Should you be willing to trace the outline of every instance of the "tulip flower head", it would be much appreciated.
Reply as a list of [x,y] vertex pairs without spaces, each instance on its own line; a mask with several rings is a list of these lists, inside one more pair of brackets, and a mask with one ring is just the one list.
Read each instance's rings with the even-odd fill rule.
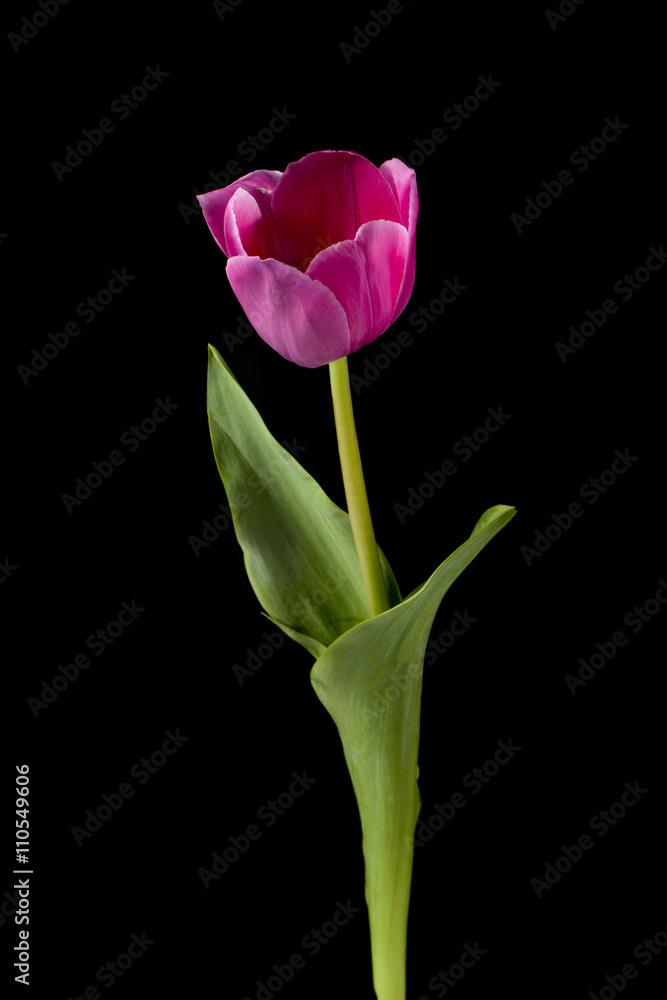
[[285,171],[255,170],[226,187],[198,196],[207,225],[228,260],[226,271],[233,290],[255,331],[284,358],[307,368],[319,367],[353,353],[383,334],[406,307],[414,286],[418,200],[415,171],[394,158],[377,167],[357,152],[326,150],[311,153],[288,165]]

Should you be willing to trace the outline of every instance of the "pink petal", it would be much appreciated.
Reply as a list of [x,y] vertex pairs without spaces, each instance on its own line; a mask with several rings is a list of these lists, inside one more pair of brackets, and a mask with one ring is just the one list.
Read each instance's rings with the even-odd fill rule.
[[258,257],[235,256],[229,258],[226,271],[232,288],[253,327],[266,342],[288,360],[305,367],[314,368],[347,355],[350,349],[350,333],[344,309],[336,299],[333,293],[321,283],[295,268],[274,259],[263,260]]
[[372,322],[371,305],[367,291],[366,264],[362,250],[355,240],[346,240],[320,252],[311,263],[307,272],[308,277],[319,281],[331,290],[345,311],[350,332],[350,350],[354,351],[362,344]]
[[400,222],[399,207],[389,182],[375,165],[359,154],[349,151],[326,150],[308,154],[301,159],[288,165],[272,196],[272,209],[274,217],[290,244],[298,267],[305,270],[316,255],[324,249],[354,237],[362,224],[379,219]]
[[225,254],[228,255],[224,232],[224,217],[227,204],[237,189],[241,187],[248,191],[260,188],[272,192],[282,176],[282,172],[267,170],[254,170],[226,187],[196,196],[202,208],[204,217],[216,241]]
[[397,301],[404,284],[409,235],[405,227],[399,223],[376,221],[363,225],[357,235],[356,241],[362,249],[366,258],[368,291],[371,303],[372,315],[372,325],[363,342],[367,344],[381,335],[391,324],[396,315]]
[[400,220],[406,228],[410,229],[409,222],[410,201],[412,190],[416,194],[416,172],[407,166],[397,157],[380,164],[379,171],[388,182],[399,206]]
[[414,287],[416,264],[416,232],[419,204],[415,171],[405,165],[399,159],[395,158],[384,162],[379,169],[392,188],[399,206],[402,222],[408,231],[408,241],[405,272],[395,307],[392,322],[400,315],[407,305]]
[[293,266],[294,261],[289,245],[278,229],[271,212],[271,195],[259,189],[250,192],[240,186],[228,201],[224,217],[224,235],[228,256],[242,255],[257,256],[263,259],[271,257]]
[[399,223],[387,221],[371,221],[361,226],[355,240],[343,242],[321,252],[310,264],[307,275],[320,281],[333,292],[345,310],[350,330],[350,353],[378,338],[391,324],[404,275],[408,240],[407,230]]

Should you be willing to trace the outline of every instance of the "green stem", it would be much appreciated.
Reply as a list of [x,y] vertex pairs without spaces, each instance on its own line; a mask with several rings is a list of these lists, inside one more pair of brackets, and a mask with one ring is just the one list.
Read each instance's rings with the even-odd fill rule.
[[349,380],[347,356],[329,364],[332,395],[341,466],[349,516],[371,617],[379,615],[390,607],[378,549],[375,538],[364,480],[353,412]]

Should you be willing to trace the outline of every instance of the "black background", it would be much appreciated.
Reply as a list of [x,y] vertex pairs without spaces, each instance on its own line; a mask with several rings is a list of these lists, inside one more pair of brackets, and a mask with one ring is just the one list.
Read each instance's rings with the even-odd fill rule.
[[[378,34],[346,59],[342,48],[370,18],[370,5],[267,7],[245,0],[219,13],[212,5],[66,5],[37,32],[21,21],[40,9],[27,3],[5,10],[3,33],[34,33],[25,43],[4,42],[6,133],[1,262],[10,311],[2,383],[5,486],[3,610],[13,733],[3,770],[2,983],[12,986],[13,768],[30,764],[32,851],[30,934],[32,995],[66,999],[99,984],[95,973],[143,932],[153,943],[112,986],[113,995],[249,997],[298,951],[307,959],[280,995],[373,997],[359,820],[336,729],[309,684],[310,655],[287,641],[242,685],[233,673],[275,630],[262,619],[231,527],[196,553],[194,543],[226,500],[211,452],[205,404],[207,342],[217,346],[278,440],[298,444],[300,461],[336,502],[344,506],[326,369],[305,370],[283,360],[257,336],[232,342],[241,311],[224,274],[225,263],[192,199],[229,162],[278,170],[315,149],[353,149],[375,162],[408,155],[440,127],[449,137],[416,165],[420,203],[415,290],[406,311],[383,337],[349,358],[351,374],[367,378],[354,403],[377,536],[406,595],[466,538],[482,511],[498,502],[517,506],[518,514],[447,594],[434,625],[435,638],[466,610],[477,622],[425,671],[420,762],[424,822],[508,739],[522,750],[416,853],[408,944],[408,998],[441,996],[428,983],[476,942],[487,953],[449,992],[460,998],[497,994],[589,997],[630,961],[639,969],[625,995],[656,997],[667,975],[667,953],[643,967],[632,950],[667,927],[665,850],[662,610],[634,634],[622,619],[654,596],[667,569],[662,533],[664,368],[659,305],[664,269],[624,301],[612,288],[664,242],[658,59],[650,53],[657,26],[639,6],[618,19],[590,0],[552,27],[542,7],[404,5]],[[636,805],[540,899],[531,884],[622,794],[626,781],[648,789]],[[512,416],[421,508],[399,519],[397,505],[498,407]],[[37,716],[28,703],[132,600],[145,611]],[[134,276],[122,292],[26,385],[23,366],[121,269]],[[563,679],[621,628],[629,642],[573,696]],[[61,498],[119,446],[126,462],[69,514]],[[79,847],[71,830],[130,779],[136,794]],[[254,822],[263,835],[206,889],[198,872]],[[619,310],[564,363],[554,348],[610,297]],[[568,167],[575,181],[519,233],[510,217]],[[59,181],[52,165],[108,116],[115,131]],[[570,154],[600,135],[608,117],[628,126],[583,173],[569,164]],[[304,771],[316,782],[269,828],[256,814]],[[178,409],[132,454],[119,440],[167,397]],[[169,75],[123,121],[108,109],[156,66]],[[530,562],[522,550],[575,500],[584,514]],[[301,942],[349,900],[360,911],[314,956]],[[443,115],[490,75],[500,86],[455,130],[443,123]],[[188,740],[141,786],[131,768],[178,729]],[[466,290],[420,333],[408,318],[439,295],[446,277]],[[636,459],[592,505],[578,492],[626,450]],[[238,147],[284,108],[295,118],[251,161]],[[385,370],[369,367],[403,329],[414,339]]]

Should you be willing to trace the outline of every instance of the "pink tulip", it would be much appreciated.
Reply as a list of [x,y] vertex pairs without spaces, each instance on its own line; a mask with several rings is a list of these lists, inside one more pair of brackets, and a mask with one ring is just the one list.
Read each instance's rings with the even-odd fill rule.
[[198,196],[204,217],[218,245],[228,258],[226,271],[233,291],[258,335],[285,358],[305,367],[314,368],[344,357],[378,338],[404,310],[413,290],[415,274],[415,250],[418,201],[415,172],[397,159],[386,160],[379,168],[356,152],[326,150],[312,153],[288,165],[285,171],[255,170],[224,188]]

